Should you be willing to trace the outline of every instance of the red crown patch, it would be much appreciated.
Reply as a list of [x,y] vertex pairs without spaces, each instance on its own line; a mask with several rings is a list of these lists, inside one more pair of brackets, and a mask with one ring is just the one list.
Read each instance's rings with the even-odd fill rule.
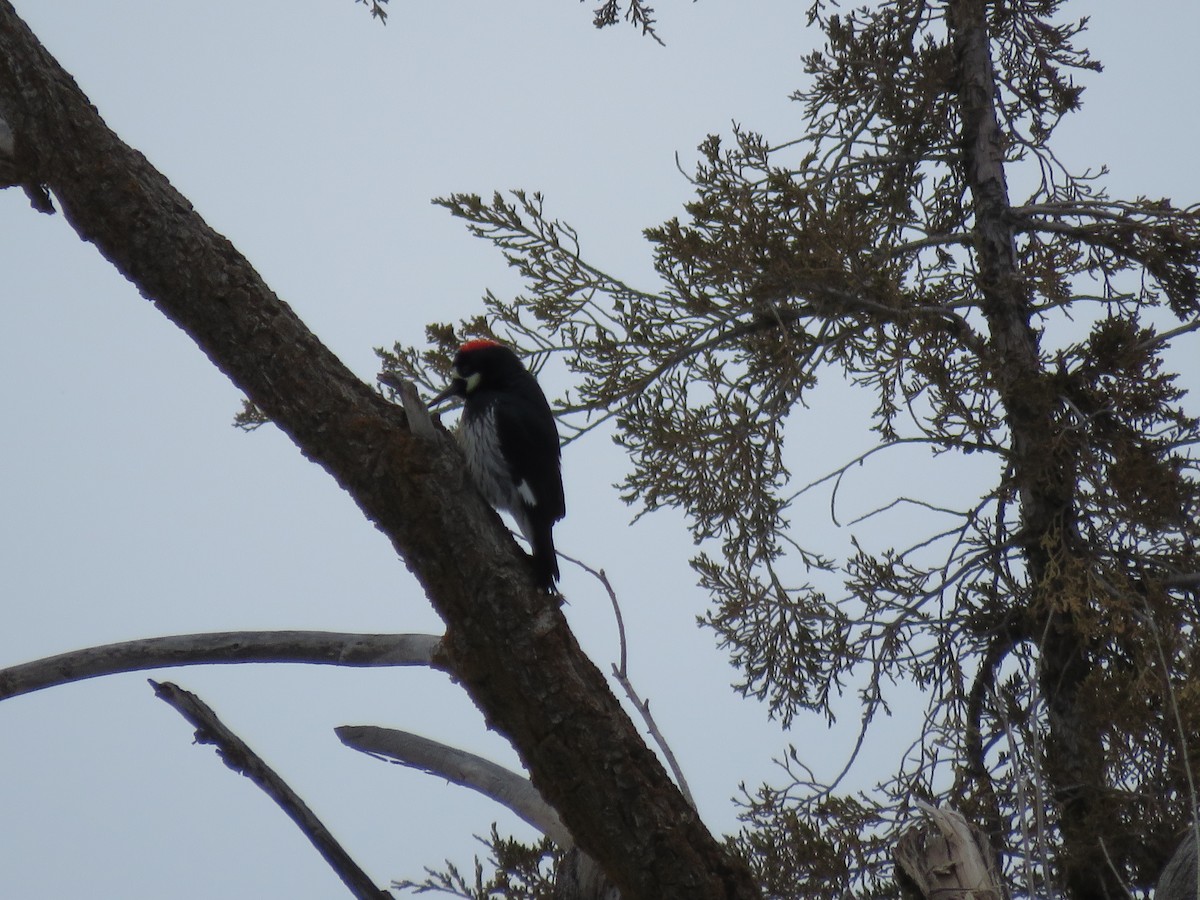
[[470,352],[491,347],[503,346],[496,341],[489,339],[474,339],[464,343],[459,347],[459,352]]

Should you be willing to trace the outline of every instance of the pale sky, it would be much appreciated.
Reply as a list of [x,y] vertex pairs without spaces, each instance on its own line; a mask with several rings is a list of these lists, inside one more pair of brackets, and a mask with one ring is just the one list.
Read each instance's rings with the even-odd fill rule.
[[[786,98],[805,83],[800,58],[821,36],[805,27],[806,4],[784,0],[659,2],[661,47],[627,27],[595,32],[588,4],[552,0],[395,3],[386,29],[348,0],[175,3],[15,0],[18,9],[115,130],[150,159],[356,373],[373,381],[376,346],[421,341],[423,324],[476,313],[484,289],[510,293],[516,284],[499,255],[428,200],[453,191],[542,190],[549,211],[577,227],[590,260],[649,289],[655,286],[643,229],[678,213],[690,190],[675,161],[689,169],[704,135],[740,124],[782,141],[799,133],[800,109]],[[19,191],[0,191],[0,506],[0,667],[92,644],[167,634],[245,629],[437,632],[440,624],[389,545],[327,476],[270,426],[248,436],[230,427],[241,396],[189,341],[58,217],[34,214]],[[70,685],[0,703],[0,897],[193,898],[236,896],[338,897],[344,889],[292,823],[249,782],[233,774],[146,685],[146,674],[194,690],[297,789],[381,887],[449,857],[466,869],[492,821],[527,835],[502,808],[460,788],[347,751],[332,734],[338,724],[403,727],[515,766],[515,754],[444,675],[425,671],[239,666],[126,675]],[[694,552],[679,513],[658,513],[633,525],[615,490],[625,459],[603,435],[569,446],[563,461],[569,515],[556,532],[559,548],[607,570],[623,600],[634,679],[673,745],[711,829],[733,831],[737,785],[777,778],[771,761],[793,743],[820,776],[838,771],[858,717],[853,695],[832,734],[820,718],[798,719],[788,734],[727,688],[737,675],[696,620],[706,602],[686,561]],[[1200,199],[1195,165],[1198,4],[1166,0],[1151,5],[1074,3],[1075,13],[1096,15],[1089,43],[1107,71],[1086,81],[1085,112],[1064,126],[1058,154],[1077,168],[1110,164],[1113,196],[1168,196],[1181,205]],[[872,445],[859,416],[871,403],[832,386],[795,419],[798,436],[788,462],[803,484]],[[568,616],[591,657],[606,670],[618,651],[608,600],[594,581],[564,566]],[[798,526],[841,549],[849,536],[829,523],[826,494]],[[861,513],[892,472],[863,473]],[[866,783],[872,758],[891,761],[893,741],[864,756]]]

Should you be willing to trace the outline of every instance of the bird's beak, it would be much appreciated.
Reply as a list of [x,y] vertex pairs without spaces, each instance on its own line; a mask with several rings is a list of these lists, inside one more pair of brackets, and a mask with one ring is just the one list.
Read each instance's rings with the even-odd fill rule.
[[462,383],[460,379],[454,378],[448,386],[429,401],[427,407],[431,409],[445,402],[453,396],[461,393],[462,387]]

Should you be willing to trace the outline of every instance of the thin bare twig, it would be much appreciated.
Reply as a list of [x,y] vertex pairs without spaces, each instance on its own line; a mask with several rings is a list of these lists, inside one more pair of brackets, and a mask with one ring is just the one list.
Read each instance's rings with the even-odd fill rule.
[[342,847],[302,799],[243,741],[220,721],[214,711],[195,695],[171,683],[159,683],[149,680],[157,696],[173,707],[197,729],[195,737],[197,743],[213,744],[224,763],[236,772],[247,777],[275,801],[298,826],[355,897],[365,900],[395,900],[389,891],[378,888]]
[[880,443],[858,455],[826,474],[810,482],[786,498],[785,503],[789,504],[811,490],[830,480],[835,480],[835,489],[841,478],[852,468],[878,452],[909,444],[923,444],[947,448],[952,446],[973,452],[987,451],[1004,454],[1000,448],[967,441],[940,441],[925,437],[902,437]]
[[606,590],[613,608],[619,634],[619,664],[612,664],[612,674],[647,725],[648,731],[662,752],[682,794],[692,807],[696,809],[696,803],[674,753],[659,729],[650,709],[649,701],[643,700],[633,686],[628,676],[627,659],[627,643],[623,619],[617,596],[604,570],[596,570],[585,563],[559,552],[560,556],[578,566],[599,580]]

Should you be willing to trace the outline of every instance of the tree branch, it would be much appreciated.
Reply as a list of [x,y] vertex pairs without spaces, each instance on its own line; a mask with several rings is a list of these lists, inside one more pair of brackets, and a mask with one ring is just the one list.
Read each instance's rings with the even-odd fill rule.
[[342,726],[335,729],[338,738],[348,747],[392,763],[418,769],[476,791],[504,806],[566,851],[574,846],[574,839],[552,807],[547,804],[528,779],[521,775],[479,756],[409,732],[374,726]]
[[102,645],[46,657],[0,670],[0,700],[64,684],[112,674],[178,666],[243,663],[294,663],[336,665],[354,667],[393,666],[428,666],[442,668],[436,654],[441,638],[431,634],[350,634],[327,632],[280,631],[276,632],[231,632],[167,636]]
[[195,739],[197,743],[213,744],[227,766],[248,778],[273,799],[296,824],[356,897],[366,900],[393,900],[390,892],[378,888],[340,845],[324,825],[297,794],[247,745],[221,722],[213,711],[195,695],[171,683],[158,683],[150,680],[156,695],[173,707],[197,729]]

